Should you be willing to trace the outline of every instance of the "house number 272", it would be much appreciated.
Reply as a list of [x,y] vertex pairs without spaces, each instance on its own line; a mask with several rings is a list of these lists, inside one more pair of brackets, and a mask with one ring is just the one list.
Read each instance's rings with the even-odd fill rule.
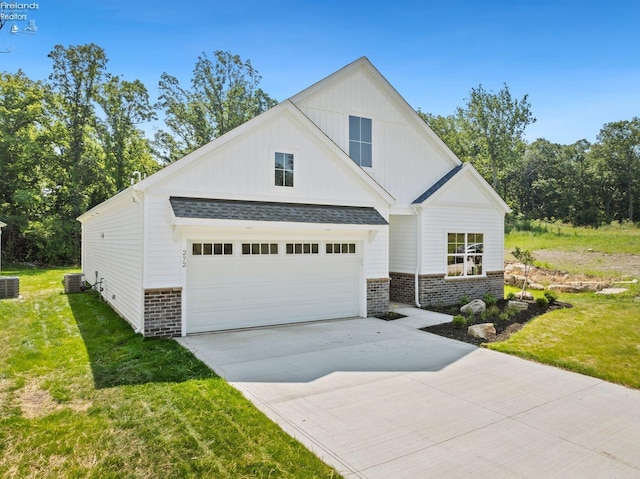
[[182,250],[182,267],[185,268],[186,268],[187,262],[187,252],[186,250]]

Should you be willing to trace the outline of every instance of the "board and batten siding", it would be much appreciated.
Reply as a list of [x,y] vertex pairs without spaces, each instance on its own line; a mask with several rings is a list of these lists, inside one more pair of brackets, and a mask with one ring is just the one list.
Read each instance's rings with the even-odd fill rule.
[[374,78],[364,70],[357,70],[352,75],[340,82],[320,90],[296,102],[301,111],[342,149],[348,153],[348,116],[353,115],[372,118],[372,167],[364,169],[388,191],[392,193],[396,200],[395,206],[407,206],[427,189],[456,165],[450,153],[444,149],[443,144],[425,134],[425,127],[411,110],[407,116],[406,104],[398,102],[396,95],[390,96]]
[[[207,152],[178,173],[151,187],[149,193],[179,196],[289,202],[374,206],[372,196],[376,194],[344,164],[344,159],[338,157],[324,145],[310,134],[303,125],[287,111],[283,111],[269,121],[261,124],[219,147]],[[294,187],[275,187],[274,182],[274,152],[294,153]]]
[[416,246],[417,236],[417,217],[414,215],[391,215],[389,223],[389,271],[401,273],[415,273],[417,265],[417,250]]
[[82,270],[88,283],[93,284],[102,279],[102,289],[101,296],[112,306],[114,310],[137,329],[141,329],[143,316],[142,276],[143,264],[143,205],[139,200],[133,201],[133,196],[129,193],[122,196],[115,204],[101,210],[99,214],[87,217],[83,222],[82,229],[83,252],[82,259]]

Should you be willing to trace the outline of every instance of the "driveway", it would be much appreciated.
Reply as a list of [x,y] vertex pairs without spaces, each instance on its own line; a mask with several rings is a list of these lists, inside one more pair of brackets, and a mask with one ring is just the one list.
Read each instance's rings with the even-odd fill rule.
[[284,429],[347,478],[429,478],[433,477],[518,478],[640,478],[640,392],[591,378],[422,332],[415,328],[443,320],[418,309],[408,308],[401,311],[409,317],[390,322],[370,318],[333,321],[192,336],[178,339]]

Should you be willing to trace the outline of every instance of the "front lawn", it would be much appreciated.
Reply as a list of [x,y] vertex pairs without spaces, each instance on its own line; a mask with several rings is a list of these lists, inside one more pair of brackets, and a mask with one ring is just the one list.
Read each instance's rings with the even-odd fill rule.
[[560,367],[631,387],[640,389],[640,300],[640,288],[636,285],[632,285],[626,294],[618,296],[603,296],[592,293],[566,294],[561,295],[561,300],[572,303],[573,308],[556,310],[538,317],[504,342],[487,344],[489,348]]
[[166,339],[144,339],[137,334],[93,293],[64,295],[62,281],[65,273],[77,271],[58,269],[5,271],[3,275],[19,275],[21,299],[0,300],[0,477],[46,477],[143,478],[191,477],[240,478],[320,478],[340,476],[269,420],[240,394],[174,341]]

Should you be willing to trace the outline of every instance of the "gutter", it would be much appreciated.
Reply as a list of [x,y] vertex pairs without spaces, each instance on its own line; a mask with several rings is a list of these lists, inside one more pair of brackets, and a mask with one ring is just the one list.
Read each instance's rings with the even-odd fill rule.
[[421,305],[419,299],[419,275],[421,271],[422,257],[422,228],[421,215],[422,207],[419,205],[412,205],[412,209],[414,210],[416,217],[416,266],[414,282],[414,300],[416,307],[421,308]]

